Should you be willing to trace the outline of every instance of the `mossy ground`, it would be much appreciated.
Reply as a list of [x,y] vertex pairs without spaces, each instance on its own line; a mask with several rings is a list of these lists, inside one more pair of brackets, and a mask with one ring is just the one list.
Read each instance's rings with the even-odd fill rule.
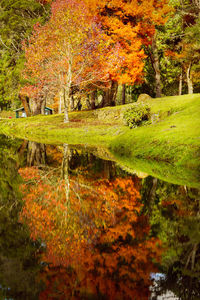
[[[109,148],[119,161],[128,167],[133,169],[133,163],[144,170],[148,169],[149,174],[162,173],[162,177],[166,175],[170,177],[170,171],[166,171],[166,166],[173,167],[173,178],[175,179],[180,170],[191,170],[182,177],[194,176],[198,182],[198,168],[200,168],[200,94],[193,95],[175,96],[148,100],[147,102],[151,107],[151,111],[157,118],[154,124],[133,129],[130,129],[123,124],[123,111],[131,105],[104,108],[99,110],[93,111],[74,112],[70,113],[70,124],[63,124],[64,115],[39,116],[28,118],[0,120],[0,131],[5,134],[45,143],[60,144],[64,143],[73,144],[85,144],[95,146],[101,146]],[[154,165],[162,166],[160,169]]]

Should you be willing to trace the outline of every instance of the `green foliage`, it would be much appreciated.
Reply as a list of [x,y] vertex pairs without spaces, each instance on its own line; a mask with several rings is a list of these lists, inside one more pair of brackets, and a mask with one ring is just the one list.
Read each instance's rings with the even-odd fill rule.
[[34,24],[38,22],[43,23],[48,16],[48,8],[34,0],[23,0],[19,1],[13,0],[2,0],[0,3],[0,26],[1,30],[0,39],[0,105],[1,109],[11,106],[17,106],[19,91],[22,84],[21,79],[22,72],[24,65],[24,54],[22,48],[22,41],[28,39],[31,34]]
[[149,120],[150,118],[150,106],[147,104],[141,103],[133,105],[131,108],[129,108],[124,114],[124,120],[125,120],[127,125],[131,128],[135,128],[139,126],[144,125],[144,122]]

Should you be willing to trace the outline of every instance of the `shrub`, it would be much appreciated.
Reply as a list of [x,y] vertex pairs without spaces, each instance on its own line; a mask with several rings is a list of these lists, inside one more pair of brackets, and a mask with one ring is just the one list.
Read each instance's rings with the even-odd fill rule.
[[137,103],[139,104],[135,104],[125,112],[123,117],[127,125],[131,128],[135,128],[139,126],[144,125],[144,123],[148,123],[146,122],[150,120],[151,113],[150,115],[150,109],[149,105],[142,103]]

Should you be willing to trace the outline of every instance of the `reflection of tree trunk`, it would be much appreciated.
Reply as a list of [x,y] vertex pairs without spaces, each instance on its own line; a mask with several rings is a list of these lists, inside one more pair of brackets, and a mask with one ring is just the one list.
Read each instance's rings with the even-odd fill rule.
[[24,154],[25,149],[26,149],[29,142],[26,140],[24,140],[18,151],[20,157],[21,156]]
[[44,165],[46,160],[46,148],[44,144],[42,144],[34,142],[29,141],[28,143],[28,147],[27,160],[28,166],[35,166]]
[[149,208],[150,214],[151,214],[153,207],[154,202],[156,194],[157,184],[158,184],[158,180],[157,178],[153,178],[152,183],[152,185],[148,195]]
[[190,252],[185,265],[185,269],[187,269],[190,261],[191,259],[191,270],[192,270],[194,269],[195,261],[196,254],[198,246],[198,245],[196,242],[193,247],[191,252]]
[[191,63],[190,63],[187,69],[187,80],[188,90],[188,94],[193,94],[193,85],[191,75]]
[[155,73],[155,89],[156,97],[161,97],[162,90],[161,87],[161,79],[160,66],[159,59],[158,50],[156,42],[156,33],[152,41],[152,55],[151,53],[152,58],[152,62]]
[[104,160],[103,163],[104,168],[103,173],[104,173],[103,177],[108,180],[111,180],[112,176],[115,175],[113,171],[114,171],[113,169],[113,165],[112,161],[108,161]]
[[26,149],[29,142],[26,140],[24,140],[22,144],[18,150],[19,162],[18,164],[17,162],[17,169],[19,167],[20,163],[20,162],[24,157],[24,153]]
[[69,166],[69,159],[68,161],[69,154],[68,149],[69,149],[67,144],[64,144],[63,147],[63,154],[62,171],[62,177],[65,183],[65,188],[66,202],[68,210],[70,207],[70,202],[69,195],[70,191],[69,176],[69,170],[68,172]]
[[150,201],[154,201],[155,197],[156,190],[157,186],[158,180],[157,178],[153,178],[152,185],[152,187],[149,194],[149,199]]

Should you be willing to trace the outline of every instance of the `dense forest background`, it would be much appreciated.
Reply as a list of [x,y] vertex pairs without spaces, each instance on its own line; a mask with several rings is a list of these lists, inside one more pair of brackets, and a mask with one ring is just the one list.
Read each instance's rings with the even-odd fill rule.
[[44,105],[49,105],[59,112],[66,110],[83,109],[93,109],[110,105],[123,104],[136,101],[140,93],[145,93],[153,97],[158,97],[166,95],[178,95],[200,91],[199,77],[200,71],[199,59],[200,55],[200,1],[196,0],[142,1],[116,1],[64,0],[48,1],[26,0],[2,0],[0,4],[0,109],[14,109],[20,107],[26,98],[32,100],[31,115],[42,113]]

